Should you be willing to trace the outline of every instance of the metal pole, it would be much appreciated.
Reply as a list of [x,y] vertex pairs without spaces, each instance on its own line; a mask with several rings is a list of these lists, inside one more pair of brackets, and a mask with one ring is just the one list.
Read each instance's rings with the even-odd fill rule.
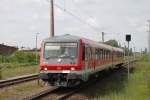
[[36,45],[35,49],[37,50],[37,37],[38,33],[36,33],[36,42],[35,40]]
[[36,42],[35,40],[36,44],[36,49],[35,47],[36,51],[36,65],[37,63],[38,59],[37,61],[38,57],[38,48],[37,48],[38,36],[39,33],[36,33]]
[[149,28],[148,31],[148,52],[149,50],[148,54],[149,62],[149,67],[150,65],[150,20],[148,20],[149,27],[147,28]]
[[102,41],[104,44],[104,32],[102,32]]
[[126,46],[124,42],[124,64],[125,62],[126,64],[125,60],[126,61],[125,57],[126,53]]
[[128,43],[128,78],[129,80],[130,68],[130,59],[129,56],[130,58],[129,52],[130,54],[129,45],[129,40]]
[[0,81],[2,78],[2,68],[0,66]]
[[134,49],[134,61],[136,59],[136,55],[135,46]]
[[142,58],[142,47],[141,50],[141,55],[140,55]]
[[50,18],[50,37],[53,37],[55,32],[54,29],[55,29],[54,24],[54,1],[52,0],[49,1],[50,7],[49,6],[50,12],[49,11]]

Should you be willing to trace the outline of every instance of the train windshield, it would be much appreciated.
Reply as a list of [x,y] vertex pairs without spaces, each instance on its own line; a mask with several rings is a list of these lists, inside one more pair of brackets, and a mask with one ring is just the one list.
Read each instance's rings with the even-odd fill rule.
[[46,62],[44,63],[55,64],[75,64],[77,63],[78,49],[78,44],[76,43],[45,43],[43,55],[44,58],[43,61],[44,59],[43,63]]

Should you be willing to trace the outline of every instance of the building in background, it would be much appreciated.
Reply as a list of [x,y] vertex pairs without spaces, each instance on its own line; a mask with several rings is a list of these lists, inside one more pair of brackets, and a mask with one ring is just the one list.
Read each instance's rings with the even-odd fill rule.
[[19,49],[18,48],[18,47],[13,46],[9,46],[2,44],[0,44],[0,55],[10,55]]

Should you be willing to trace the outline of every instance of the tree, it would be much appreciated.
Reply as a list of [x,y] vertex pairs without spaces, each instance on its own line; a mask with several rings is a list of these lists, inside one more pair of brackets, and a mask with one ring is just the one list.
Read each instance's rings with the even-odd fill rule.
[[148,51],[146,47],[144,53],[146,54]]
[[110,45],[114,47],[119,47],[118,42],[115,40],[109,40],[105,42],[105,44]]

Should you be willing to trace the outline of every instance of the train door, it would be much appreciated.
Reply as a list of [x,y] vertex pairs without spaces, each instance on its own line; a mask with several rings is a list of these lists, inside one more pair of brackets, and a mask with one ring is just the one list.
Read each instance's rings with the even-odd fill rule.
[[88,70],[89,66],[88,61],[89,57],[88,52],[88,45],[85,45],[83,48],[83,59],[84,63],[83,76],[83,80],[86,81],[88,80],[89,73]]

